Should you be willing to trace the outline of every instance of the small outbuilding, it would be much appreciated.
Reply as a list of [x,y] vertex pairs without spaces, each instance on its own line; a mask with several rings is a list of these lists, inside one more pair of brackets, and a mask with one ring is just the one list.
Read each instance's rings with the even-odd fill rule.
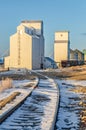
[[53,59],[49,57],[45,57],[44,59],[43,68],[45,69],[50,68],[54,69],[58,68],[56,63]]

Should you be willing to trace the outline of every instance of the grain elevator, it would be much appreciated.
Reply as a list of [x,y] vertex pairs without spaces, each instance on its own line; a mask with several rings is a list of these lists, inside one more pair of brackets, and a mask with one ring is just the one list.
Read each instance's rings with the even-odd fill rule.
[[24,20],[26,21],[22,21],[21,23],[17,28],[17,32],[11,36],[10,37],[10,55],[7,57],[5,57],[5,68],[13,68],[11,67],[16,68],[21,68],[34,69],[38,69],[42,68],[43,64],[44,54],[44,44],[43,27],[43,21],[32,21]]
[[60,32],[55,32],[55,36],[54,47],[54,59],[56,63],[57,61],[58,66],[59,66],[62,60],[69,60],[70,58],[70,45],[69,32],[67,31],[58,31]]

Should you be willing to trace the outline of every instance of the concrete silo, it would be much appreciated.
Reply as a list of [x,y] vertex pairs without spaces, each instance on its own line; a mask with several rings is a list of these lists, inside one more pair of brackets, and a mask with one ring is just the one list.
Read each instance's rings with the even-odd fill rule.
[[15,68],[19,68],[36,69],[40,69],[42,67],[44,55],[44,44],[43,27],[43,21],[30,21],[24,20],[26,21],[22,21],[20,25],[17,28],[17,32],[13,35],[10,37],[10,55],[7,57],[5,57],[5,68],[11,68],[11,67]]
[[70,45],[69,32],[67,31],[58,31],[60,32],[56,32],[55,35],[54,48],[54,60],[57,62],[58,66],[60,65],[62,60],[69,60],[70,58]]

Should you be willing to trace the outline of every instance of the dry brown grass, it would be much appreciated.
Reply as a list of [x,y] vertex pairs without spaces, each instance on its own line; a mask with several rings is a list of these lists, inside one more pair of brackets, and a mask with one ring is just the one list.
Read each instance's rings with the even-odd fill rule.
[[[83,98],[82,96],[80,100],[79,98],[79,102],[78,105],[80,108],[80,113],[79,111],[80,119],[80,130],[85,130],[86,126],[86,95],[85,97],[86,93],[86,86],[77,85],[73,88],[69,90],[72,91],[76,93],[80,93],[83,94]],[[74,99],[74,98],[73,97],[73,99]]]
[[69,90],[72,91],[76,93],[81,93],[86,94],[86,86],[77,85],[73,88]]
[[[86,110],[85,109],[81,111],[80,116],[80,120],[81,120],[80,124],[81,128],[85,129],[86,127]],[[86,104],[82,103],[82,105],[81,105],[83,108],[86,107]]]
[[52,70],[52,73],[51,71],[41,72],[43,74],[52,78],[56,78],[65,79],[78,80],[86,80],[86,65],[82,65],[84,66],[76,66],[64,68],[61,69],[61,71],[60,73],[57,68],[57,72],[56,70]]
[[17,96],[21,93],[19,92],[14,92],[14,93],[10,95],[10,96],[5,98],[2,100],[0,100],[0,109],[1,109],[8,103],[9,103],[15,99],[16,97]]
[[[70,76],[69,78],[68,76],[68,79],[81,80],[86,80],[86,65],[82,65],[84,66],[77,66],[69,68],[69,72],[68,72]],[[64,71],[64,73],[65,73],[65,72]]]
[[0,85],[0,92],[2,92],[7,89],[12,88],[12,79],[10,78],[4,78],[6,79],[2,79]]

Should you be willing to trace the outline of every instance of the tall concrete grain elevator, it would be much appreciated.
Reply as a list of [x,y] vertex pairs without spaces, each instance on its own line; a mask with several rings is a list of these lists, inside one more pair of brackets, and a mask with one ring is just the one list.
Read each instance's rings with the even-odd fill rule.
[[70,58],[70,45],[69,32],[67,31],[58,31],[60,32],[56,32],[55,35],[54,48],[54,59],[56,63],[57,61],[58,66],[62,65],[61,64],[61,61],[64,60],[69,60]]
[[43,64],[44,54],[44,44],[43,27],[43,21],[32,21],[24,20],[26,21],[22,21],[20,25],[17,28],[17,32],[10,37],[10,55],[7,57],[5,57],[5,68],[12,68],[10,67],[17,68],[26,68],[31,70],[32,69],[39,69],[41,68]]

